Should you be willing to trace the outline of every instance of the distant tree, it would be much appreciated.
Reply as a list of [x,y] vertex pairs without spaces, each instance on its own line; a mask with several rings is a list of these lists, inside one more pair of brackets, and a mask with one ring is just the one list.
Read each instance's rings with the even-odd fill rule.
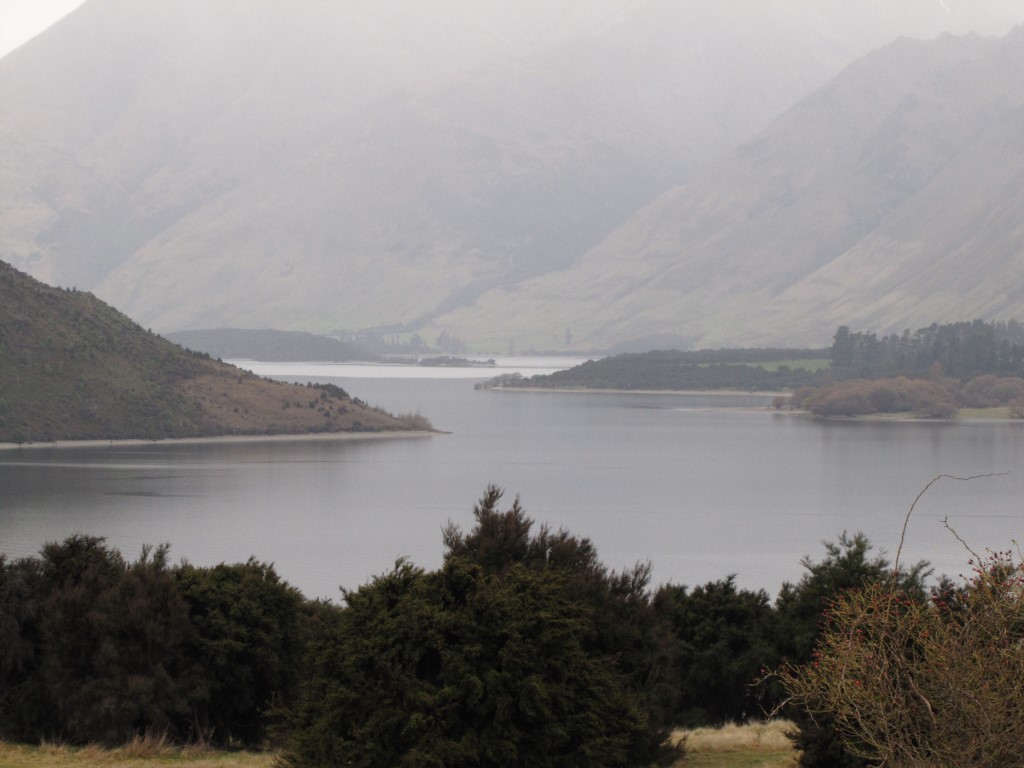
[[852,368],[855,363],[855,343],[851,337],[850,330],[848,326],[843,325],[838,328],[834,336],[831,356],[832,368],[845,371]]
[[838,379],[871,378],[901,375],[910,376],[925,376],[935,364],[947,375],[959,379],[966,379],[983,374],[1024,375],[1024,337],[1020,333],[1021,324],[1015,321],[989,323],[979,320],[939,325],[935,323],[912,333],[908,330],[901,335],[893,334],[880,339],[873,333],[861,332],[851,333],[847,326],[840,326],[834,337],[831,353],[833,369]]

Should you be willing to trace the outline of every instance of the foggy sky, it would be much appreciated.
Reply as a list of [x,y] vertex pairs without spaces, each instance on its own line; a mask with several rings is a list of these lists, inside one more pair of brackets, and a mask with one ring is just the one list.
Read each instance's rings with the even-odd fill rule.
[[85,0],[0,0],[0,58],[41,32],[82,4]]

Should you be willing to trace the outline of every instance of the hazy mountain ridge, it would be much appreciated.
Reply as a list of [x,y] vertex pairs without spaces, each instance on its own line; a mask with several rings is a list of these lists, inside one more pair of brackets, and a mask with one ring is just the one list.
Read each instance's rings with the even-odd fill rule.
[[[516,307],[524,317],[539,318],[551,328],[570,327],[576,340],[633,338],[671,332],[702,347],[723,344],[822,343],[837,324],[869,325],[887,332],[927,324],[937,318],[1009,318],[1018,312],[1021,235],[1013,230],[1024,207],[1023,190],[1014,182],[1024,170],[1019,142],[1024,85],[1024,29],[1003,39],[946,37],[933,42],[900,41],[862,60],[789,111],[697,183],[666,192],[566,271],[537,279],[523,290],[495,291],[482,297],[476,308],[439,320],[455,326],[506,329],[494,320]],[[568,305],[557,302],[561,294],[574,296]]]
[[368,361],[378,359],[377,355],[368,350],[334,338],[306,333],[270,330],[218,329],[204,329],[163,334],[165,338],[188,349],[203,352],[219,359],[244,360],[255,360],[267,362],[325,362]]
[[188,351],[148,331],[86,292],[49,287],[0,261],[0,437],[0,443],[62,440],[191,437],[223,435],[402,430],[415,427],[357,401],[337,388],[315,388],[267,380],[237,368]]
[[[326,331],[373,326],[447,329],[474,343],[555,346],[577,322],[570,313],[533,309],[545,300],[537,295],[477,327],[468,308],[487,291],[511,284],[521,297],[550,271],[571,269],[654,197],[687,180],[712,155],[729,149],[847,62],[900,32],[928,35],[945,29],[999,31],[1024,15],[1013,3],[912,0],[898,4],[778,0],[730,4],[691,0],[622,0],[455,4],[446,12],[393,0],[358,9],[312,0],[281,7],[271,4],[90,0],[70,17],[0,62],[0,185],[0,256],[48,281],[91,289],[158,330],[229,325]],[[569,308],[583,304],[589,278],[559,297]],[[593,327],[592,342],[603,346],[624,338]]]

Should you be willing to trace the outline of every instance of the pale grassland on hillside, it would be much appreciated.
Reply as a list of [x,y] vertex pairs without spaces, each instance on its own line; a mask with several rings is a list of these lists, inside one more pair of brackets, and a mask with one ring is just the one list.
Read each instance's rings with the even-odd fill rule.
[[786,735],[794,726],[789,721],[752,722],[742,725],[729,724],[718,728],[701,728],[676,731],[673,735],[675,739],[685,739],[686,756],[676,764],[676,768],[797,768],[797,755]]

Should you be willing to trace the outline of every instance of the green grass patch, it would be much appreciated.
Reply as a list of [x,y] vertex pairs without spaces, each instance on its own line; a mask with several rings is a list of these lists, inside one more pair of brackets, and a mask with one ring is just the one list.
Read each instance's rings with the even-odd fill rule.
[[1002,407],[979,408],[960,408],[958,412],[958,417],[962,419],[1011,419],[1009,406],[1000,406]]
[[772,371],[777,371],[780,367],[785,366],[795,370],[801,368],[808,371],[814,371],[825,370],[829,368],[831,364],[830,358],[822,358],[820,359],[792,360],[784,360],[765,362],[760,364],[765,370]]
[[685,758],[681,762],[677,763],[675,768],[796,768],[797,764],[796,757],[789,751],[742,751],[730,753],[696,753]]
[[706,368],[715,365],[727,365],[741,367],[759,368],[773,372],[784,366],[792,370],[801,369],[812,372],[828,369],[832,361],[827,359],[785,360],[755,362],[699,363],[698,366]]

